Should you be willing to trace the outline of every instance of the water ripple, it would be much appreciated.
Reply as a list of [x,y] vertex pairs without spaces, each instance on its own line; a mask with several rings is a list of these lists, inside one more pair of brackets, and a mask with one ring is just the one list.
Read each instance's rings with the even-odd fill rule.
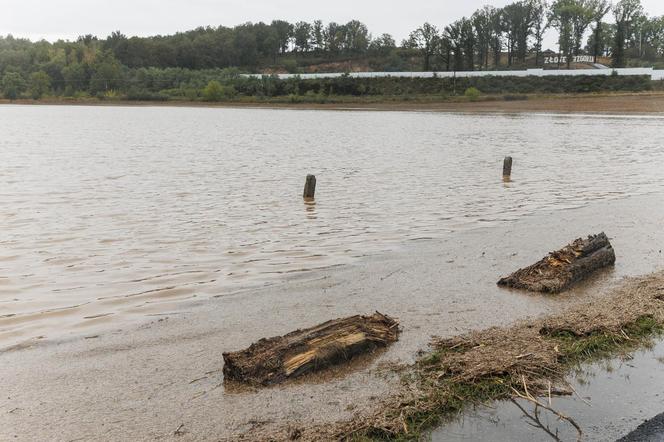
[[[0,131],[3,135],[0,187],[3,204],[0,215],[0,344],[42,335],[53,336],[73,328],[85,328],[103,318],[111,320],[178,310],[173,304],[186,298],[218,296],[249,286],[269,284],[289,274],[336,266],[413,241],[440,237],[454,231],[507,223],[541,211],[574,209],[598,200],[608,200],[663,190],[664,136],[661,117],[628,117],[575,115],[487,115],[420,113],[290,111],[224,109],[0,106]],[[317,174],[318,190],[315,203],[303,203],[300,193],[307,173]],[[502,157],[515,157],[513,182],[501,182]]]

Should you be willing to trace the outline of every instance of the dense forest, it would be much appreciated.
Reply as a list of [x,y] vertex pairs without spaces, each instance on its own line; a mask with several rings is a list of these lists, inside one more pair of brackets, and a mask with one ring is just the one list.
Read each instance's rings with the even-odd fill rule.
[[[316,21],[312,23],[275,20],[270,23],[247,23],[232,27],[206,27],[166,36],[128,37],[117,31],[103,39],[91,35],[81,36],[75,41],[35,42],[10,36],[0,37],[0,88],[5,98],[40,98],[47,96],[112,99],[116,97],[145,100],[165,99],[210,100],[234,99],[239,95],[273,96],[285,88],[274,78],[250,79],[240,73],[295,73],[325,71],[406,71],[410,70],[441,71],[508,69],[542,66],[547,53],[542,46],[545,34],[552,31],[558,34],[558,60],[568,60],[555,68],[571,68],[574,55],[591,55],[595,61],[610,59],[613,67],[664,65],[664,17],[651,17],[644,10],[639,0],[620,0],[614,6],[607,0],[521,0],[501,8],[487,6],[442,28],[426,22],[398,44],[390,34],[372,35],[366,25],[356,20],[343,24]],[[289,91],[289,95],[302,93],[299,86]]]

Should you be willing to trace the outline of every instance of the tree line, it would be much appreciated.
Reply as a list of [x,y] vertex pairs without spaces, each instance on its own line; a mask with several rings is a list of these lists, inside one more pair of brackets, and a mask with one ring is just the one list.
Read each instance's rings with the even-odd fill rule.
[[[223,84],[240,72],[283,71],[298,72],[308,65],[339,63],[348,60],[366,64],[365,68],[384,71],[415,70],[439,71],[518,68],[542,65],[545,53],[543,43],[545,34],[552,29],[558,32],[558,51],[570,65],[574,55],[611,56],[613,67],[623,67],[631,63],[654,62],[664,57],[664,17],[649,17],[638,0],[620,0],[614,5],[604,0],[520,0],[501,8],[485,6],[471,15],[441,28],[426,22],[398,45],[390,34],[373,35],[365,24],[354,19],[344,24],[320,21],[290,23],[284,20],[243,24],[233,27],[203,27],[173,35],[146,37],[128,37],[118,31],[103,39],[90,35],[81,36],[75,41],[35,42],[10,36],[0,38],[0,88],[5,96],[12,99],[24,96],[39,98],[44,95],[97,96],[134,92],[142,94],[164,91],[193,96],[193,89],[200,93],[213,79]],[[341,63],[336,69],[346,69]]]
[[[598,57],[611,57],[613,68],[626,67],[629,59],[653,61],[664,57],[664,17],[650,17],[645,13],[640,0],[620,0],[614,5],[607,0],[521,0],[501,8],[486,6],[478,10],[469,17],[464,17],[440,29],[431,23],[426,23],[411,33],[404,46],[418,49],[422,56],[424,69],[451,70],[500,69],[500,65],[526,67],[529,58],[534,66],[542,66],[543,43],[545,35],[551,28],[558,32],[558,58],[565,60],[569,69],[574,56],[585,54],[593,56],[596,63]],[[614,22],[606,23],[611,15]]]

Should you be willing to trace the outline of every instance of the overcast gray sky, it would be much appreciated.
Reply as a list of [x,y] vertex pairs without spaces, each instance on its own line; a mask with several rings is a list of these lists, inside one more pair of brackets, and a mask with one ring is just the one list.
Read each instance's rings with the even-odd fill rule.
[[[316,20],[345,22],[351,19],[358,19],[367,24],[372,34],[391,33],[399,42],[421,23],[428,21],[441,27],[465,15],[469,15],[485,4],[500,6],[508,4],[512,0],[411,0],[407,1],[385,0],[336,0],[330,1],[310,0],[110,0],[0,0],[0,35],[10,34],[35,40],[44,38],[52,41],[60,38],[75,39],[78,35],[93,34],[104,37],[116,30],[121,30],[124,34],[144,36],[158,34],[168,34],[207,25],[216,26],[220,25],[231,26],[249,21],[269,21],[278,17],[293,22],[301,20],[310,21]],[[664,0],[641,0],[649,15],[664,15]],[[550,34],[546,41],[551,46],[555,41],[555,35]]]

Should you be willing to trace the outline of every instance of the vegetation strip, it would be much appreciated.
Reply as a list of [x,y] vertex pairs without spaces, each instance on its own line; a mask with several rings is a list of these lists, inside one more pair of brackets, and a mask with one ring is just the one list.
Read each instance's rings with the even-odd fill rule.
[[417,363],[405,369],[400,391],[385,399],[371,413],[359,414],[350,422],[339,422],[334,425],[292,426],[276,434],[245,434],[245,440],[272,438],[278,440],[417,440],[436,425],[456,416],[470,405],[514,398],[533,398],[572,393],[564,377],[580,364],[603,358],[623,355],[648,345],[664,332],[664,271],[646,277],[630,279],[601,300],[578,305],[561,314],[541,319],[525,321],[508,328],[496,328],[447,339],[434,338],[431,351],[423,355]]

